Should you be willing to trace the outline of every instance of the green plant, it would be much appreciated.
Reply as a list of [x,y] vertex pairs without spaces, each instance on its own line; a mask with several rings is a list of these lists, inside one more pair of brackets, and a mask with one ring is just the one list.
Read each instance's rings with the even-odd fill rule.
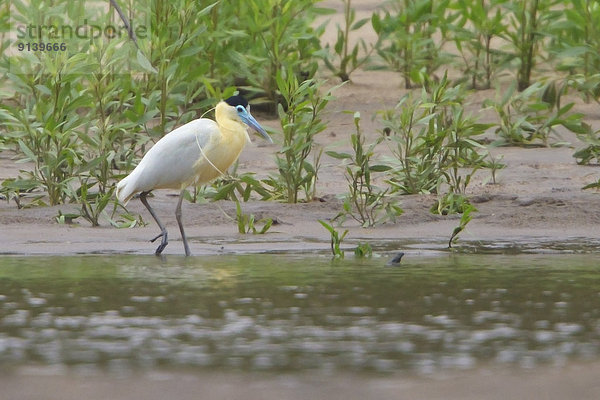
[[273,194],[264,186],[262,182],[254,177],[254,173],[245,173],[237,176],[231,175],[220,178],[213,182],[212,187],[215,192],[206,196],[208,198],[214,201],[225,199],[237,201],[239,197],[243,202],[248,201],[253,193],[258,194],[261,200],[268,200],[272,198]]
[[301,80],[312,79],[318,67],[314,54],[319,52],[321,48],[319,37],[324,33],[325,24],[313,28],[314,19],[318,15],[330,13],[331,10],[315,6],[321,0],[254,0],[240,2],[235,13],[243,23],[238,22],[239,26],[243,26],[248,36],[244,42],[245,46],[230,53],[240,75],[251,86],[243,88],[259,96],[254,102],[265,102],[276,106],[280,99],[278,91],[282,90],[276,78],[282,69]]
[[10,75],[12,83],[16,89],[17,105],[6,104],[2,105],[6,112],[5,123],[11,132],[10,137],[17,143],[23,161],[32,161],[33,171],[23,171],[30,179],[40,183],[47,193],[51,205],[66,202],[69,192],[69,184],[77,174],[76,172],[83,162],[84,154],[77,142],[77,131],[85,125],[87,119],[78,112],[81,107],[89,107],[90,98],[86,90],[76,80],[69,67],[77,68],[77,62],[81,61],[81,57],[73,56],[57,74],[48,76],[41,71],[28,75]]
[[[130,62],[130,52],[125,38],[108,41],[98,40],[86,42],[76,52],[74,43],[66,52],[39,52],[26,55],[14,54],[2,59],[0,73],[7,73],[7,90],[0,93],[3,99],[0,109],[0,119],[9,129],[5,137],[23,161],[32,161],[32,171],[21,171],[46,192],[50,205],[80,200],[75,189],[77,182],[85,181],[87,186],[97,185],[100,193],[105,194],[113,184],[116,168],[127,168],[134,160],[138,146],[146,142],[139,134],[137,113],[131,109],[143,107],[138,88],[129,75],[122,73],[123,66]],[[68,23],[68,18],[82,15],[82,5],[60,1],[40,3],[34,7],[21,3],[17,4],[15,16],[17,20],[26,16],[42,23]],[[96,15],[90,10],[89,18],[98,21],[110,21],[110,15]],[[135,97],[136,107],[131,104]],[[7,63],[11,69],[7,72]]]
[[110,221],[104,210],[112,201],[115,205],[117,200],[112,198],[115,180],[121,177],[121,169],[128,170],[134,163],[140,147],[144,146],[150,138],[142,131],[143,125],[138,122],[148,117],[145,113],[140,86],[130,80],[131,76],[116,74],[114,70],[124,63],[127,53],[118,47],[116,42],[97,44],[90,56],[96,60],[97,69],[86,76],[84,83],[89,91],[92,103],[89,121],[84,128],[77,131],[77,138],[85,154],[81,167],[77,171],[77,179],[79,186],[76,190],[71,191],[70,200],[79,204],[81,208],[81,216],[94,226],[98,226],[101,214]]
[[506,164],[502,163],[503,155],[498,156],[500,157],[495,157],[488,153],[488,160],[484,162],[484,168],[490,169],[491,175],[491,184],[497,184],[497,171],[506,167]]
[[[405,95],[393,110],[383,111],[384,137],[389,146],[393,156],[389,161],[391,166],[389,182],[395,190],[404,194],[421,193],[438,193],[441,185],[447,185],[452,192],[464,193],[474,172],[483,166],[486,151],[475,139],[492,125],[479,123],[472,117],[465,115],[463,106],[465,93],[461,86],[450,87],[446,75],[438,83],[428,83],[429,89],[423,88],[420,99],[415,100],[411,94]],[[468,168],[470,172],[463,176],[464,168]]]
[[345,231],[341,234],[331,225],[321,220],[317,221],[330,233],[331,237],[331,250],[334,258],[338,259],[343,258],[345,254],[343,250],[341,250],[341,244],[348,233],[348,230],[343,230]]
[[[11,42],[8,38],[11,27],[11,2],[6,1],[0,7],[0,55],[4,55],[9,47]],[[0,146],[2,142],[2,140],[0,136]]]
[[582,189],[584,190],[591,189],[600,189],[600,179],[597,180],[599,181],[594,182],[584,186]]
[[[597,101],[595,102],[600,104],[600,72],[586,77],[585,75],[581,74],[577,74],[569,76],[566,83],[567,87],[575,89],[584,99],[587,103],[591,100]],[[566,92],[567,88],[564,89]]]
[[382,17],[377,13],[373,14],[371,20],[373,28],[378,36],[376,47],[377,53],[383,62],[403,76],[405,83],[405,88],[411,88],[413,83],[424,84],[423,76],[432,77],[439,67],[450,61],[451,56],[443,50],[444,45],[449,39],[449,28],[457,17],[446,13],[450,0],[392,0],[390,4],[390,10],[386,10]]
[[[446,160],[446,168],[443,172],[445,183],[449,186],[449,190],[453,193],[465,193],[471,178],[478,169],[485,166],[484,160],[488,153],[484,146],[472,138],[484,134],[486,129],[492,126],[491,124],[479,124],[472,116],[465,116],[464,109],[460,106],[456,106],[451,107],[451,111],[445,118],[448,122],[446,135],[447,135],[444,151],[444,157]],[[464,169],[469,171],[465,174]]]
[[[344,17],[343,26],[337,25],[337,40],[333,47],[335,61],[330,60],[330,52],[323,57],[325,65],[338,77],[344,82],[350,80],[350,74],[355,70],[365,64],[369,59],[374,47],[368,48],[363,38],[359,39],[350,50],[350,33],[359,29],[370,20],[366,18],[356,21],[356,11],[351,5],[351,0],[341,0],[344,6]],[[328,45],[326,50],[330,50]],[[358,54],[362,51],[361,55]]]
[[203,51],[205,41],[201,39],[206,33],[210,13],[217,3],[214,2],[198,10],[198,1],[180,0],[173,1],[157,0],[153,5],[150,31],[152,35],[147,49],[141,49],[150,55],[150,61],[145,69],[146,91],[150,106],[159,116],[159,122],[148,130],[151,136],[159,138],[170,131],[180,122],[188,122],[195,114],[194,107],[203,106],[203,81],[210,74],[209,58],[196,56]]
[[467,196],[463,194],[450,192],[439,197],[434,204],[430,209],[431,214],[447,215],[456,214],[461,214],[465,212],[471,205]]
[[212,201],[225,200],[242,201],[246,202],[251,198],[252,194],[257,194],[261,200],[270,200],[274,198],[274,193],[268,190],[266,186],[263,182],[256,178],[254,173],[250,172],[239,174],[237,170],[239,165],[237,160],[227,173],[227,175],[219,177],[210,184],[200,188],[195,186],[192,194],[186,191],[186,199],[191,202],[195,202],[208,200]]
[[290,71],[286,73],[279,71],[277,75],[277,84],[285,103],[279,105],[278,110],[283,133],[283,140],[282,147],[278,153],[276,160],[280,175],[263,181],[272,187],[275,192],[280,193],[283,199],[290,203],[298,202],[298,192],[304,191],[306,201],[311,201],[315,195],[320,153],[315,158],[315,163],[309,163],[308,158],[314,147],[314,140],[316,135],[324,130],[326,126],[322,119],[322,115],[327,104],[333,98],[332,93],[334,88],[330,89],[322,96],[319,91],[322,82],[310,80],[299,83],[296,76]]
[[[255,221],[255,218],[253,214],[248,215],[243,213],[241,207],[240,202],[236,200],[236,219],[238,227],[238,232],[242,234],[246,234],[251,232],[254,234],[263,234],[267,232],[272,225],[273,221],[271,218],[265,218]],[[262,228],[259,230],[254,223],[263,224]]]
[[506,27],[501,7],[507,0],[476,1],[458,0],[451,3],[451,7],[457,11],[458,19],[452,27],[453,39],[461,55],[463,71],[466,79],[470,78],[472,88],[479,88],[486,89],[490,88],[492,76],[496,73],[500,66],[499,59],[505,56],[501,51],[492,47],[492,41],[504,35],[506,31]]
[[550,26],[553,41],[549,47],[551,52],[556,55],[558,63],[557,69],[567,71],[571,75],[581,74],[584,79],[588,79],[593,75],[600,73],[600,55],[598,51],[600,47],[600,6],[596,0],[573,0],[561,8],[562,16],[561,21]]
[[75,219],[79,218],[81,215],[78,213],[69,213],[63,214],[61,210],[59,210],[57,216],[56,214],[55,219],[57,223],[62,225],[69,224],[73,224]]
[[122,206],[115,202],[113,210],[112,217],[107,219],[113,227],[121,229],[122,228],[132,228],[138,226],[146,226],[147,224],[143,219],[141,215],[135,215],[127,212],[121,213],[115,220],[116,209]]
[[81,185],[77,194],[79,202],[81,206],[81,216],[89,222],[95,227],[99,225],[99,219],[103,212],[110,202],[111,202],[114,190],[114,186],[103,192],[99,190],[96,192],[91,192],[88,190],[97,184],[95,183],[89,184],[87,179],[80,181]]
[[499,119],[495,132],[500,138],[497,144],[504,145],[539,145],[548,146],[550,142],[550,137],[555,136],[559,138],[556,128],[562,126],[576,133],[586,133],[586,125],[582,122],[583,114],[570,112],[574,105],[574,102],[560,107],[558,98],[554,96],[552,102],[546,101],[544,97],[548,94],[546,84],[537,82],[521,92],[517,92],[515,83],[503,89],[504,93],[499,100],[487,100],[483,102],[484,107],[492,107],[498,115]]
[[459,234],[465,229],[467,225],[472,219],[471,213],[477,211],[475,207],[469,204],[467,204],[464,208],[458,227],[455,227],[450,237],[448,244],[448,248],[452,248],[452,245],[456,243],[459,237]]
[[600,130],[593,131],[588,125],[585,133],[578,134],[578,138],[588,146],[583,148],[576,151],[572,156],[577,159],[577,163],[581,165],[588,165],[595,161],[596,164],[600,164]]
[[360,113],[355,111],[354,116],[355,133],[350,136],[353,150],[353,154],[329,151],[325,154],[344,161],[346,171],[345,176],[348,183],[348,193],[345,197],[343,205],[343,212],[337,216],[349,216],[358,222],[364,227],[370,227],[390,220],[395,222],[395,217],[401,214],[402,210],[388,193],[389,189],[382,190],[376,187],[372,181],[371,173],[386,172],[390,170],[390,166],[379,164],[372,165],[371,160],[374,155],[375,147],[381,142],[382,138],[366,147],[364,136],[360,127]]
[[510,25],[504,36],[509,41],[513,51],[512,55],[517,62],[517,87],[519,91],[525,91],[531,84],[531,75],[537,63],[538,57],[542,56],[540,49],[543,45],[543,41],[549,34],[550,28],[558,19],[562,14],[562,10],[556,9],[556,5],[561,3],[560,0],[525,0],[521,1],[510,1],[503,4],[508,14]]
[[418,114],[420,102],[409,95],[404,95],[394,109],[381,112],[384,128],[383,132],[390,146],[393,157],[389,162],[393,167],[390,183],[394,189],[403,194],[428,193],[435,191],[440,176],[439,171],[440,167],[435,155],[441,148],[426,138],[428,120],[432,117],[427,113]]
[[372,248],[370,244],[365,242],[366,243],[359,243],[355,249],[354,252],[355,256],[361,258],[367,257],[371,257],[373,253],[373,252]]
[[[30,193],[35,190],[39,188],[40,184],[39,182],[33,179],[24,179],[20,178],[9,178],[4,180],[0,186],[0,194],[5,198],[8,203],[10,200],[14,200],[19,210],[25,206],[21,202],[21,196],[26,193]],[[38,200],[39,198],[42,196],[38,196]]]

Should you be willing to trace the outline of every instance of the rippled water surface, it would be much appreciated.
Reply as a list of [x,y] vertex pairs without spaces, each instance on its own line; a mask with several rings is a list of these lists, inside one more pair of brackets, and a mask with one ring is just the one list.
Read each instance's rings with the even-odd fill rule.
[[561,364],[571,360],[598,360],[600,356],[600,268],[595,255],[455,255],[436,257],[406,257],[400,267],[385,267],[385,258],[333,262],[326,256],[250,255],[190,258],[168,257],[164,260],[151,256],[0,257],[0,367],[38,364],[81,369],[132,370],[162,367],[215,368],[241,370],[411,371],[430,374],[447,369],[469,369],[485,363],[531,367],[541,364]]

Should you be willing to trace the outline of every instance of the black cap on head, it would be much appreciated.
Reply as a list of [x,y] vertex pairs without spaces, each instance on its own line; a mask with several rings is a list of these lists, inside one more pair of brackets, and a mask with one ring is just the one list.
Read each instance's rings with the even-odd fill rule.
[[247,108],[248,104],[247,100],[241,96],[237,95],[233,96],[232,96],[225,100],[226,103],[231,106],[235,107],[239,105],[241,105],[245,108]]

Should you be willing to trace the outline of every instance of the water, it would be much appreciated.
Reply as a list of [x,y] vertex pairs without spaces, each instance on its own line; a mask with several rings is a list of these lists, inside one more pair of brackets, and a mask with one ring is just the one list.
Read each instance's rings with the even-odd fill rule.
[[531,368],[541,365],[561,365],[573,360],[598,360],[600,356],[600,269],[595,255],[583,254],[485,255],[406,256],[400,267],[385,267],[385,258],[333,262],[326,256],[259,255],[188,258],[168,256],[165,261],[153,256],[0,257],[0,368],[35,365],[77,370],[130,371],[177,367],[242,371],[407,371],[425,374],[490,365]]

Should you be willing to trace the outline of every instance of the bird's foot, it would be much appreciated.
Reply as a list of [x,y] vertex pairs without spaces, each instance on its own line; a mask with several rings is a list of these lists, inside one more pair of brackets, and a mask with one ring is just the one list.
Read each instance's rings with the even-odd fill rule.
[[154,238],[149,241],[154,243],[157,239],[162,237],[161,243],[160,244],[157,248],[155,252],[155,255],[160,255],[168,243],[167,234],[167,230],[163,231],[158,235]]
[[161,233],[157,235],[157,236],[150,240],[150,242],[154,242],[159,238],[164,237],[162,236],[166,237],[167,235],[167,233],[165,232],[161,232]]

